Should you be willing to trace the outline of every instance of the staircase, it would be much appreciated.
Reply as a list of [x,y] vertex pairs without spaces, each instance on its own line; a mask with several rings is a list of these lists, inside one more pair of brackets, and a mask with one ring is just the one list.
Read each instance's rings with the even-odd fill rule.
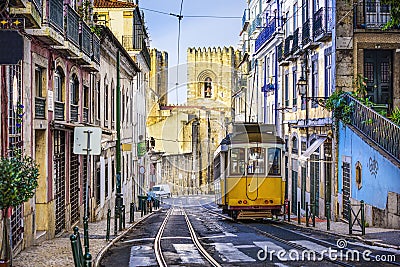
[[400,164],[400,127],[389,120],[372,109],[367,107],[358,100],[348,94],[345,94],[345,98],[348,104],[353,103],[353,113],[351,119],[351,126],[355,127],[359,132],[370,140],[383,150],[393,157]]

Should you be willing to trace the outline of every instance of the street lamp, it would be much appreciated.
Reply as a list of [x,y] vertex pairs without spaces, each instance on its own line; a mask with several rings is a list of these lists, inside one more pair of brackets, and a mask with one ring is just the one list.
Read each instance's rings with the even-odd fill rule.
[[297,87],[298,91],[302,98],[304,98],[306,96],[307,92],[307,80],[305,79],[303,75],[302,75],[298,81],[297,83]]

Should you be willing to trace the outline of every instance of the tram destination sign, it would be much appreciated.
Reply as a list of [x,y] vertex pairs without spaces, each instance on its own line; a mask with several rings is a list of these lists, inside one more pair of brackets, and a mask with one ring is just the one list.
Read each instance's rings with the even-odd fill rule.
[[23,37],[19,34],[17,30],[0,30],[0,65],[13,65],[18,64],[19,61],[23,59],[24,50],[23,45]]

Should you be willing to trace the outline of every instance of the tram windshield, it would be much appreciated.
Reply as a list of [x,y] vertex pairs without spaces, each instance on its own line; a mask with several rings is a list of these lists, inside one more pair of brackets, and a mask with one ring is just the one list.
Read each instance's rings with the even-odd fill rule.
[[250,174],[261,174],[265,173],[265,160],[264,162],[265,154],[265,149],[260,147],[253,147],[248,149],[248,164],[247,173]]
[[240,175],[244,174],[245,166],[245,149],[243,148],[233,148],[232,150],[231,148],[231,153],[230,157],[231,161],[230,168],[230,173],[233,175]]
[[281,149],[279,148],[268,148],[268,175],[281,175]]

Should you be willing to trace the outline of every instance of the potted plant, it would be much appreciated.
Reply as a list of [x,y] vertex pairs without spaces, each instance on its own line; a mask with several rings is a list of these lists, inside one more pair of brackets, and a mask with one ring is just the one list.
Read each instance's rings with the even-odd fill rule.
[[2,226],[3,230],[2,241],[0,252],[0,266],[12,266],[11,230],[11,222],[12,208],[22,204],[32,198],[35,192],[35,190],[38,184],[37,180],[39,175],[39,170],[37,165],[34,160],[30,157],[22,154],[21,150],[16,149],[10,152],[9,157],[0,157],[0,206],[2,213]]

